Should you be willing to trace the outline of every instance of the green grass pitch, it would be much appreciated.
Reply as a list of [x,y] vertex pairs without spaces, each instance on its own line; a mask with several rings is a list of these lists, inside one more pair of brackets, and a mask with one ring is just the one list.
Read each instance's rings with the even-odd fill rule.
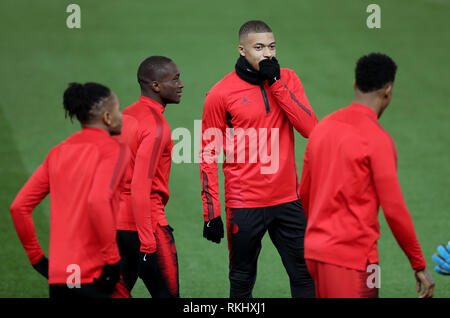
[[[307,96],[319,119],[333,111],[349,104],[353,96],[353,71],[357,57],[373,51],[387,53],[398,63],[398,70],[392,103],[381,119],[381,123],[395,140],[399,155],[398,168],[402,189],[430,270],[434,267],[431,257],[437,246],[450,240],[450,154],[449,61],[450,51],[448,15],[450,11],[450,4],[447,0],[377,1],[381,8],[381,29],[368,29],[366,7],[373,1],[297,1],[220,1],[216,0],[120,1],[55,0],[33,1],[2,0],[0,4],[0,128],[0,207],[0,297],[48,297],[48,288],[45,281],[30,266],[12,225],[9,207],[16,193],[42,161],[51,147],[79,129],[78,124],[65,120],[62,108],[62,93],[70,81],[97,81],[110,87],[118,94],[122,109],[139,98],[139,91],[136,79],[137,66],[146,56],[165,55],[174,59],[180,68],[185,87],[181,105],[169,105],[165,114],[172,129],[184,126],[193,132],[194,120],[201,119],[203,101],[206,93],[214,83],[233,70],[237,55],[237,33],[241,24],[250,19],[266,20],[274,31],[277,43],[277,56],[281,65],[295,70],[302,80]],[[202,209],[198,164],[173,164],[170,181],[171,197],[166,209],[169,223],[174,227],[180,267],[180,292],[182,297],[229,297],[227,242],[216,245],[202,238]],[[414,276],[406,257],[396,243],[380,210],[381,237],[379,241],[381,272],[381,297],[416,297]],[[288,279],[275,248],[266,235],[258,265],[258,277],[254,291],[254,297],[290,297]],[[48,250],[49,216],[49,201],[47,198],[34,212],[35,225],[44,251]],[[81,6],[81,29],[68,29],[66,25],[66,8],[72,2]],[[432,273],[436,283],[435,297],[450,297],[450,278]],[[297,163],[300,175],[306,141],[297,135],[296,144]],[[148,293],[142,283],[137,283],[133,297],[147,297]]]

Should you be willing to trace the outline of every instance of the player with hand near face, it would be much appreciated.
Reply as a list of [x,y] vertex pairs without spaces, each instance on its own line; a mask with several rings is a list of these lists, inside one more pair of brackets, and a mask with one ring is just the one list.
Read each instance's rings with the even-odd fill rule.
[[[314,283],[308,272],[303,255],[303,241],[306,222],[299,196],[299,182],[295,160],[294,129],[307,139],[318,120],[309,103],[300,80],[293,70],[281,68],[276,58],[276,45],[274,35],[269,26],[262,21],[256,20],[244,23],[239,30],[238,58],[234,71],[215,84],[207,94],[203,109],[200,171],[202,190],[204,224],[203,237],[219,244],[224,234],[219,193],[217,160],[222,147],[226,158],[223,167],[225,178],[225,204],[229,258],[230,297],[251,297],[256,277],[258,257],[261,249],[261,241],[267,230],[278,251],[289,277],[292,297],[314,297]],[[210,139],[211,132],[216,132],[218,137],[214,140]],[[264,152],[271,155],[263,159]]]

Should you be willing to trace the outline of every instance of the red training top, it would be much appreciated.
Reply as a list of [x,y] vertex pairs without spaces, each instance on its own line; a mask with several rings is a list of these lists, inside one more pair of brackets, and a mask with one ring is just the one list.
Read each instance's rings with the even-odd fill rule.
[[131,151],[131,159],[126,174],[126,181],[121,191],[120,213],[117,229],[122,230],[138,231],[141,244],[140,251],[147,253],[156,252],[156,243],[154,235],[154,228],[158,223],[162,226],[168,225],[164,209],[169,199],[169,178],[171,166],[173,142],[171,138],[170,128],[163,114],[165,108],[157,102],[142,95],[139,100],[122,111],[123,120],[122,133],[120,137],[128,146]]
[[305,258],[354,269],[365,271],[368,263],[378,263],[377,240],[379,236],[378,210],[381,203],[387,221],[397,241],[408,257],[414,270],[422,270],[426,265],[418,240],[415,233],[412,220],[403,198],[397,174],[397,153],[393,140],[378,122],[376,113],[367,106],[354,103],[324,118],[312,132],[306,148],[301,182],[300,195],[308,223],[305,236]]
[[235,71],[227,75],[210,90],[205,99],[202,121],[202,135],[200,157],[200,167],[204,213],[204,220],[207,221],[221,214],[219,194],[217,161],[219,152],[223,148],[226,157],[223,167],[225,178],[225,203],[228,208],[249,208],[271,206],[281,204],[299,199],[299,183],[295,159],[293,126],[306,139],[318,121],[309,103],[300,80],[293,70],[281,68],[281,79],[269,86],[267,81],[259,85],[252,84],[240,78]]
[[119,208],[119,195],[118,188],[129,160],[129,154],[125,145],[110,137],[109,133],[104,130],[96,128],[83,128],[81,132],[75,133],[63,142],[52,148],[44,161],[19,192],[10,209],[15,228],[31,263],[36,264],[44,255],[36,234],[32,217],[32,210],[50,193],[51,209],[50,220],[49,267],[49,284],[65,284],[72,273],[71,264],[80,266],[80,284],[91,283],[100,276],[104,265],[118,263],[120,257],[116,242],[116,214]]

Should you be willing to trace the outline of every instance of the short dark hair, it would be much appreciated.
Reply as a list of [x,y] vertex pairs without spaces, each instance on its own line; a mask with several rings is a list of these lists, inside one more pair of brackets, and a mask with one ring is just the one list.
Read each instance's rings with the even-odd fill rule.
[[89,122],[89,120],[98,115],[102,109],[103,105],[103,101],[111,96],[111,90],[107,87],[98,83],[90,82],[83,84],[73,82],[69,84],[69,86],[65,91],[63,97],[63,104],[65,111],[65,117],[69,116],[72,120],[75,116],[82,124]]
[[387,55],[380,53],[371,53],[371,54],[361,57],[356,64],[355,73],[355,79],[357,88],[365,93],[377,90],[385,86],[387,83],[394,82],[397,66],[393,60]]
[[243,36],[253,32],[256,33],[261,33],[272,32],[271,28],[264,22],[260,20],[252,20],[245,23],[240,27],[239,32],[239,40],[241,40]]
[[145,59],[140,65],[138,69],[137,76],[138,81],[141,86],[145,83],[149,84],[153,81],[159,81],[164,74],[164,69],[166,65],[173,61],[169,58],[164,56],[152,56]]

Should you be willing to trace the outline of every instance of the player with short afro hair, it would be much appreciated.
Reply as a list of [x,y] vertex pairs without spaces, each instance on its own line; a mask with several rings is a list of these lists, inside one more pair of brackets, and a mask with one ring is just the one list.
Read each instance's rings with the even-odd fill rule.
[[356,85],[361,92],[368,93],[377,90],[385,86],[386,84],[394,82],[397,68],[396,63],[387,55],[380,53],[371,53],[360,58],[357,63],[355,71],[355,77]]
[[[305,152],[300,191],[300,196],[308,223],[305,235],[305,257],[308,268],[316,284],[316,297],[321,298],[378,298],[379,280],[379,261],[377,240],[380,236],[378,213],[381,205],[386,220],[398,243],[409,260],[416,282],[416,291],[420,293],[419,298],[429,298],[433,296],[435,284],[427,268],[420,244],[417,238],[411,216],[406,205],[398,179],[397,166],[397,150],[392,137],[387,133],[379,122],[381,115],[391,102],[397,65],[388,55],[372,53],[358,59],[355,70],[354,97],[350,105],[340,109],[322,119],[309,137]],[[370,279],[375,279],[375,283],[369,283]]]

